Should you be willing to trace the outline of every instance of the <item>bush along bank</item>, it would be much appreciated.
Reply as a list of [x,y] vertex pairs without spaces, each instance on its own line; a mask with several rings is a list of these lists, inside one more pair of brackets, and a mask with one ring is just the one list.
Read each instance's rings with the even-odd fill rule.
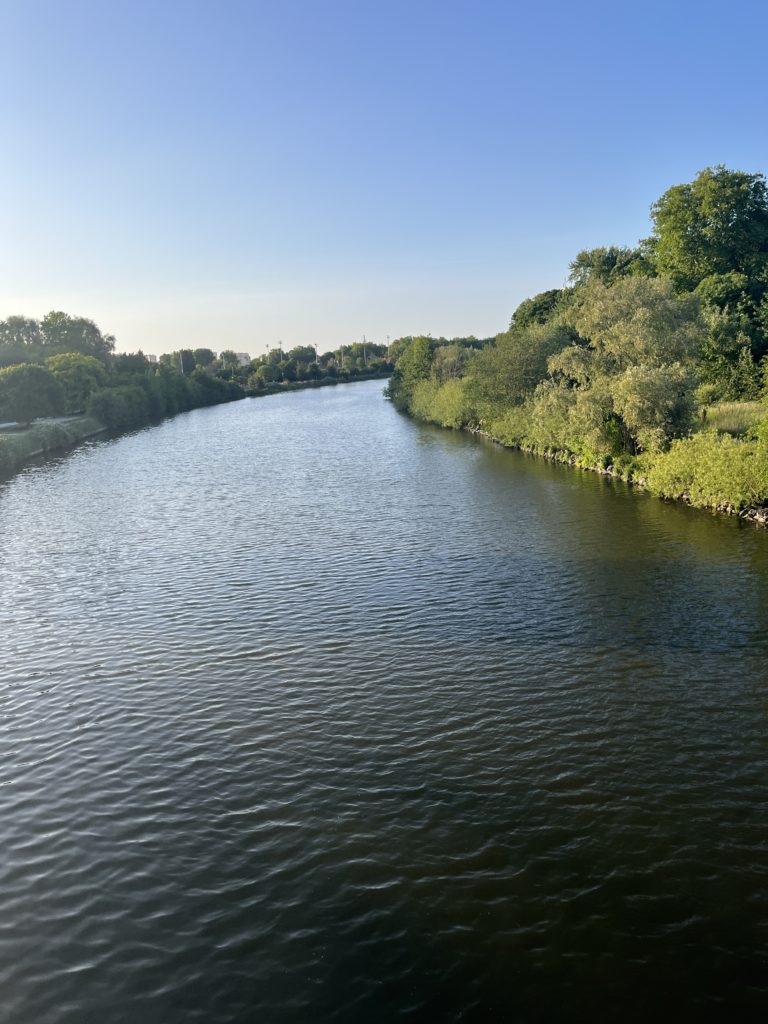
[[690,184],[671,188],[652,208],[653,234],[634,249],[613,247],[582,251],[571,264],[569,286],[540,293],[517,307],[508,329],[489,342],[470,345],[427,337],[400,339],[393,344],[397,362],[387,393],[398,408],[421,420],[449,428],[476,431],[498,442],[560,462],[628,480],[662,497],[740,515],[763,524],[768,516],[768,409],[765,405],[768,343],[768,193],[763,175],[708,168]]
[[[66,352],[47,358],[41,363],[13,364],[0,370],[0,422],[15,424],[17,429],[0,431],[0,474],[12,473],[30,459],[43,453],[70,448],[87,438],[106,431],[116,432],[137,428],[180,412],[246,397],[244,390],[236,381],[220,378],[201,368],[185,374],[166,364],[152,365],[142,354],[111,356],[103,360],[89,354]],[[39,422],[42,418],[71,417],[61,422]]]
[[245,392],[248,397],[258,397],[313,388],[323,387],[374,379],[386,379],[390,377],[395,367],[388,364],[383,365],[369,370],[357,371],[353,373],[339,373],[333,377],[329,375],[320,377],[294,381],[289,380],[270,382],[260,382],[255,387],[249,382]]

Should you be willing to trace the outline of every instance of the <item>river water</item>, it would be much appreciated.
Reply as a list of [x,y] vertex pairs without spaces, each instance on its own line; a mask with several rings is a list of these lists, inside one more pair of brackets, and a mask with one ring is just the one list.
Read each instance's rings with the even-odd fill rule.
[[623,486],[409,421],[394,411],[376,381],[203,409],[29,468],[0,487],[0,1020],[20,1024],[441,1021],[549,1021],[683,1019],[758,1019],[768,1004],[768,535],[738,522],[662,503]]

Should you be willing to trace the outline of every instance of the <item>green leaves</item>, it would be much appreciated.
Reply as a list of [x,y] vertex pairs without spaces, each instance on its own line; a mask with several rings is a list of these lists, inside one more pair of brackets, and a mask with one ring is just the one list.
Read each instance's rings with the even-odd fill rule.
[[54,416],[64,411],[64,392],[61,385],[50,371],[41,366],[30,364],[20,364],[0,370],[0,421],[17,422],[21,424],[28,424],[39,417]]
[[702,170],[691,183],[671,187],[651,208],[654,227],[654,246],[658,271],[671,277],[679,288],[693,289],[706,277],[715,274],[726,274],[733,271],[751,276],[761,272],[768,259],[768,192],[764,175],[730,170],[721,165]]

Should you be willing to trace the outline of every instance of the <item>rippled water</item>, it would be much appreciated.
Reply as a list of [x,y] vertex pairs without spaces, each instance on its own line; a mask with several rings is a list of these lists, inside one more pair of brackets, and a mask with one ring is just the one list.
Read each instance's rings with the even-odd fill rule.
[[668,505],[607,482],[400,418],[372,382],[203,409],[119,440],[94,444],[0,483],[0,1019],[18,1024],[420,1021],[546,1021],[759,1018],[768,1005],[768,535],[735,522]]

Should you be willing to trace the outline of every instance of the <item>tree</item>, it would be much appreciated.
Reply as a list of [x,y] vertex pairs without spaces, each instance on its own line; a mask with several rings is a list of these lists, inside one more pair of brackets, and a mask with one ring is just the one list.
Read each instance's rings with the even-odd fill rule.
[[192,353],[197,366],[206,367],[210,366],[216,358],[216,356],[214,352],[208,348],[198,348],[192,351]]
[[411,402],[416,385],[430,376],[433,355],[431,338],[420,336],[411,340],[405,348],[397,362],[397,366],[386,392],[399,409],[410,409]]
[[40,346],[42,339],[40,323],[36,320],[17,315],[8,317],[5,321],[0,321],[0,345],[21,348],[25,347]]
[[27,425],[39,417],[58,415],[64,410],[64,392],[60,383],[50,371],[41,366],[30,364],[20,364],[0,370],[0,420],[19,423]]
[[297,378],[297,365],[295,360],[291,358],[285,360],[282,366],[282,371],[283,379],[287,381],[295,381]]
[[[570,345],[550,358],[548,367],[552,379],[538,389],[532,417],[540,443],[566,447],[592,460],[625,452],[658,451],[689,428],[693,405],[693,367],[706,334],[698,295],[676,295],[671,280],[629,275],[619,279],[609,288],[596,276],[581,286],[569,315],[584,344]],[[547,427],[556,433],[545,441]]]
[[114,350],[115,338],[109,335],[103,335],[93,321],[80,317],[73,317],[61,311],[52,311],[45,316],[40,325],[43,347],[61,352],[78,352],[82,354],[92,355],[105,362]]
[[510,324],[510,330],[525,328],[533,324],[540,324],[545,323],[557,313],[565,301],[571,289],[551,289],[538,294],[521,302],[513,314]]
[[734,271],[752,277],[764,270],[768,261],[768,192],[764,175],[734,171],[720,165],[702,170],[691,183],[673,186],[650,208],[655,232],[650,240],[659,273],[671,276],[679,288],[694,289],[705,277]]
[[567,328],[555,323],[538,324],[534,323],[521,330],[511,330],[497,337],[495,346],[485,347],[474,356],[468,378],[467,394],[471,401],[480,407],[500,408],[520,404],[547,375],[547,365],[549,358],[569,344],[572,336]]
[[225,350],[220,353],[219,360],[223,370],[236,371],[240,368],[240,363],[237,354],[232,350]]
[[413,340],[413,336],[407,336],[396,339],[390,343],[387,349],[387,358],[393,363],[397,363],[400,358]]
[[432,372],[438,383],[444,383],[449,380],[460,379],[464,374],[464,369],[471,353],[466,349],[456,344],[449,344],[438,347],[435,352],[432,368]]
[[580,336],[587,340],[600,359],[602,372],[614,373],[640,363],[667,364],[697,357],[703,341],[705,330],[698,297],[692,294],[676,295],[671,282],[664,278],[625,277],[609,288],[597,280],[590,281],[582,290],[573,308],[572,320]]
[[269,363],[265,363],[258,367],[254,376],[266,383],[278,382],[284,378],[280,367]]
[[607,285],[613,284],[622,277],[653,274],[653,270],[651,262],[641,248],[632,248],[609,246],[580,251],[570,265],[569,281],[576,287],[581,287],[593,280],[598,280]]
[[189,375],[196,369],[196,361],[192,350],[186,349],[182,349],[176,353],[178,364],[178,368],[183,375]]
[[690,427],[695,404],[693,394],[695,380],[690,369],[677,363],[671,365],[630,367],[613,382],[612,389],[615,410],[631,433],[633,446],[637,450],[658,452],[664,449],[672,438],[682,436]]
[[48,358],[45,363],[46,367],[60,383],[64,392],[65,410],[70,413],[79,412],[85,409],[89,396],[106,383],[106,372],[102,363],[93,356],[85,356],[78,353],[65,353]]

